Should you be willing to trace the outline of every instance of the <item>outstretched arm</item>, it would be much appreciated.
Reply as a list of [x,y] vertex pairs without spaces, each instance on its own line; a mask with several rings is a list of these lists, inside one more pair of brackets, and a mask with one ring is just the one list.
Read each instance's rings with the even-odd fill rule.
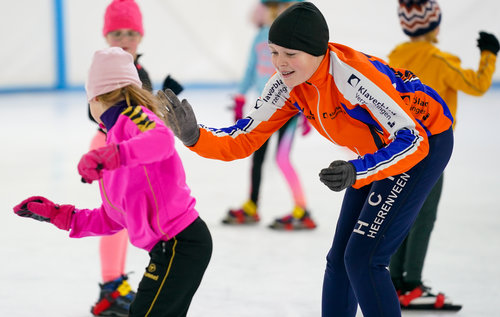
[[288,89],[279,76],[275,75],[269,81],[261,95],[265,97],[257,99],[252,108],[245,118],[239,120],[232,126],[220,128],[212,128],[198,123],[190,104],[185,100],[180,101],[170,90],[157,93],[162,105],[160,110],[166,125],[170,127],[178,138],[191,150],[203,157],[227,161],[244,158],[250,155],[262,145],[268,138],[291,118],[299,112],[298,108],[293,105],[289,97]]
[[188,101],[184,99],[180,101],[172,90],[168,89],[164,91],[158,91],[157,96],[160,102],[160,113],[165,123],[186,146],[193,146],[198,141],[200,133],[196,118],[192,108]]
[[89,236],[103,235],[112,234],[120,230],[124,227],[110,219],[104,211],[102,206],[97,209],[76,209],[74,205],[66,204],[59,205],[42,196],[33,196],[24,200],[13,208],[14,212],[19,216],[33,219],[38,221],[51,223],[60,229],[68,231],[71,230],[70,236],[75,238]]

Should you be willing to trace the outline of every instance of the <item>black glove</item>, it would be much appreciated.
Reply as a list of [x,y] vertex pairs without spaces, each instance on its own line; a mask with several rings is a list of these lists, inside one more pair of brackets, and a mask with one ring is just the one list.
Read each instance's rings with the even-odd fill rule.
[[495,35],[482,31],[480,32],[479,33],[479,38],[477,41],[477,45],[479,48],[481,52],[485,50],[489,51],[496,55],[500,49],[500,45],[498,40],[495,36]]
[[184,90],[183,86],[169,75],[164,79],[162,90],[165,91],[166,89],[170,89],[171,90],[177,95],[178,95]]
[[159,111],[164,122],[186,146],[193,146],[198,141],[200,134],[199,127],[197,123],[196,117],[191,106],[185,98],[181,101],[179,100],[172,90],[168,89],[164,91],[158,90],[157,97],[160,104]]
[[333,191],[339,192],[346,188],[351,186],[355,183],[356,179],[356,169],[352,163],[341,160],[337,160],[332,162],[328,168],[322,169],[319,175],[320,181],[324,183],[327,187]]

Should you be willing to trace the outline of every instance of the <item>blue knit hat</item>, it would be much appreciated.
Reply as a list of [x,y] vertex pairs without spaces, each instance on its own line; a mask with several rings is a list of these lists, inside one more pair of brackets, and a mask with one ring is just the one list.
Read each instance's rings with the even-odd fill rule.
[[438,4],[435,0],[399,0],[398,14],[403,32],[409,36],[413,37],[425,34],[437,28],[441,21],[441,11]]

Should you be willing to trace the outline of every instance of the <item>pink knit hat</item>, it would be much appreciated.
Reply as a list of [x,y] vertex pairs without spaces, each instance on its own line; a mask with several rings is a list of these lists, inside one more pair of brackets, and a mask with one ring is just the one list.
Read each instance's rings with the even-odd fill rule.
[[113,0],[111,4],[107,7],[104,18],[103,35],[106,36],[110,32],[120,29],[131,29],[138,32],[142,35],[144,35],[142,20],[142,15],[138,5],[134,0]]
[[143,86],[139,78],[138,72],[134,64],[133,56],[119,47],[111,47],[105,49],[99,50],[94,53],[92,63],[90,67],[86,84],[87,99],[89,101],[95,97],[129,85],[135,85],[140,88]]

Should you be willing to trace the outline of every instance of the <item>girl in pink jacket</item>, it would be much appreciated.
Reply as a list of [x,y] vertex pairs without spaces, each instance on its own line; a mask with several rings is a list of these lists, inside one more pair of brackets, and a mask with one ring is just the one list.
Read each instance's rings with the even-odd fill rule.
[[[95,52],[89,73],[86,88],[92,115],[107,131],[106,146],[89,152],[82,157],[77,167],[83,181],[90,183],[95,180],[99,181],[103,204],[97,209],[78,209],[71,205],[58,205],[41,196],[30,197],[13,208],[18,215],[52,223],[61,229],[70,230],[70,237],[100,236],[112,234],[126,228],[132,244],[149,252],[150,262],[139,285],[136,297],[130,307],[129,316],[186,316],[191,300],[199,285],[211,257],[212,242],[209,230],[195,209],[195,202],[186,183],[184,169],[174,146],[174,135],[156,115],[157,99],[143,88],[131,55],[116,46]],[[106,304],[110,304],[121,295],[118,290],[110,294]]]

